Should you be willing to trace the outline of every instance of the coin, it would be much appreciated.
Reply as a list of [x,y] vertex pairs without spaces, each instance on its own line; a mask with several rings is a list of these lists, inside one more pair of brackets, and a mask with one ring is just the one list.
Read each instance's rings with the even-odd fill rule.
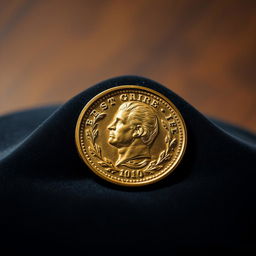
[[94,173],[100,177],[108,181],[119,185],[128,186],[140,186],[150,184],[159,181],[174,171],[180,162],[184,154],[186,148],[187,138],[186,126],[181,114],[172,102],[167,98],[158,92],[145,87],[134,85],[122,85],[105,90],[90,100],[85,106],[81,112],[77,121],[75,135],[76,145],[80,156],[83,160]]

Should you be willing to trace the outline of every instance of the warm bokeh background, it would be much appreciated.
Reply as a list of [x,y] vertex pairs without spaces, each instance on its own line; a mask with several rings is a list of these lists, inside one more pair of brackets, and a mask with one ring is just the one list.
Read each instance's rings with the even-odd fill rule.
[[90,1],[64,0],[0,0],[0,114],[35,106],[66,101],[89,86],[108,78],[119,75],[132,74],[145,76],[160,82],[174,91],[202,112],[239,125],[255,132],[256,128],[256,0],[222,0],[218,1],[200,0],[171,0],[167,1],[135,0],[113,0],[109,1],[99,0]]

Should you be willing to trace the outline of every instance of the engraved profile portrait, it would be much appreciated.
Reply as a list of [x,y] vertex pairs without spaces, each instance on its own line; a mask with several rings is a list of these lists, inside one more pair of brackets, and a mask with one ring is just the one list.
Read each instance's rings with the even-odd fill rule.
[[108,143],[118,149],[118,158],[115,164],[118,167],[126,167],[135,169],[139,169],[145,167],[151,160],[150,148],[154,142],[158,134],[159,126],[157,117],[155,112],[148,104],[141,102],[132,101],[128,101],[121,104],[108,127],[109,133]]

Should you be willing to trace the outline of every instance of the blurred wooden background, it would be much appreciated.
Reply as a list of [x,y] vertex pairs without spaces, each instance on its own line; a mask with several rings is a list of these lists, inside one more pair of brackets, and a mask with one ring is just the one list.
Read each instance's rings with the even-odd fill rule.
[[201,0],[171,0],[167,1],[135,0],[114,0],[110,1],[98,0],[88,1],[68,0],[0,0],[0,114],[35,106],[66,101],[87,87],[110,77],[127,74],[143,75],[160,82],[181,96],[203,113],[222,119],[249,129],[255,132],[256,128],[256,1],[238,0],[221,0],[217,1]]

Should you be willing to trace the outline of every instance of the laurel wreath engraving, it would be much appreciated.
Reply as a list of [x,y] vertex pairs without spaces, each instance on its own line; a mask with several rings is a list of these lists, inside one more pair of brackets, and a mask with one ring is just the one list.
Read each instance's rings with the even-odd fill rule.
[[113,174],[119,171],[119,170],[115,168],[114,164],[108,159],[107,158],[102,156],[102,153],[101,148],[95,141],[99,133],[97,128],[98,126],[97,120],[98,121],[102,119],[106,116],[106,113],[102,113],[96,116],[93,116],[92,125],[91,129],[87,129],[86,132],[87,137],[91,142],[91,146],[88,147],[90,154],[99,159],[99,162],[98,163],[100,166],[105,168],[105,170]]
[[162,119],[161,120],[162,126],[167,130],[167,134],[165,138],[165,144],[166,148],[160,153],[158,159],[156,160],[152,160],[144,171],[145,174],[154,174],[154,172],[160,170],[163,166],[163,165],[166,161],[170,160],[173,154],[173,152],[178,143],[177,142],[177,138],[174,137],[167,122]]
[[[120,170],[116,168],[112,162],[112,161],[107,158],[102,156],[102,152],[101,148],[95,141],[99,133],[98,128],[97,130],[98,125],[97,121],[101,120],[102,119],[106,116],[106,113],[102,113],[96,116],[93,116],[92,124],[91,128],[86,130],[86,134],[92,145],[88,147],[90,154],[99,160],[98,164],[102,167],[104,167],[106,171],[110,172],[112,174],[119,172]],[[154,174],[156,171],[160,170],[167,161],[170,160],[177,145],[177,139],[172,133],[170,128],[168,124],[165,120],[161,119],[162,126],[167,130],[167,134],[165,138],[165,150],[162,151],[159,155],[157,159],[151,161],[143,172],[147,175]]]

